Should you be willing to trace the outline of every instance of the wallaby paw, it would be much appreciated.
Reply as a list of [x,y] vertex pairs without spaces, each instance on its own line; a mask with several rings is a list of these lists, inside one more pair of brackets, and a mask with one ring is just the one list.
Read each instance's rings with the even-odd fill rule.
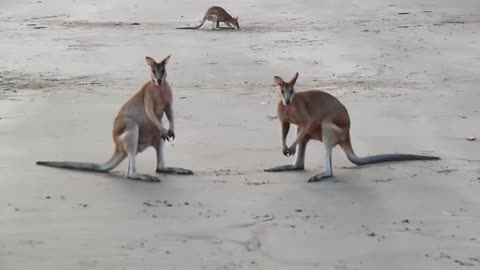
[[192,170],[180,168],[176,168],[176,172],[175,173],[183,175],[192,175],[194,174]]
[[195,174],[191,170],[182,168],[176,168],[168,167],[166,168],[157,168],[156,171],[158,173],[170,174],[187,175],[191,175]]
[[333,176],[332,174],[322,173],[320,174],[318,174],[309,178],[307,182],[309,183],[318,182],[331,177]]
[[172,141],[175,140],[175,133],[173,129],[169,129],[168,132],[168,138],[172,139]]
[[128,176],[128,179],[143,181],[148,182],[160,182],[162,181],[158,178],[157,177],[144,174],[134,174],[136,175],[132,175]]
[[263,170],[266,172],[272,172],[289,171],[299,171],[304,170],[304,168],[303,166],[291,165],[280,165],[282,166],[277,166],[265,169]]
[[163,129],[161,129],[159,134],[160,138],[165,141],[170,141],[170,135],[169,130]]

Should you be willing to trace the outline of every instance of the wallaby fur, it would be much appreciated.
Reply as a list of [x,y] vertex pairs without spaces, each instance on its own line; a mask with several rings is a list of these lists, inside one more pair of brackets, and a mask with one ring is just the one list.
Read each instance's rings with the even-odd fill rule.
[[[163,154],[164,140],[175,139],[172,97],[171,89],[166,79],[166,66],[171,56],[167,56],[161,63],[156,63],[154,59],[150,57],[146,57],[146,62],[151,68],[151,75],[152,79],[143,85],[142,89],[138,92],[125,103],[120,110],[114,121],[113,134],[113,139],[115,146],[114,152],[112,158],[103,164],[72,162],[38,161],[36,164],[40,165],[84,171],[107,172],[118,166],[128,155],[129,163],[127,174],[127,178],[131,179],[155,182],[161,181],[157,177],[144,174],[137,173],[135,160],[136,154],[141,152],[152,145],[156,150],[157,154],[157,166],[156,171],[160,173],[193,174],[193,172],[187,169],[166,167]],[[164,112],[169,122],[169,130],[163,128],[162,119]]]
[[[237,28],[239,31],[240,27],[238,21],[238,17],[232,17],[226,10],[221,7],[217,6],[211,6],[207,11],[204,16],[200,25],[193,27],[181,27],[176,29],[198,29],[204,25],[207,20],[212,22],[212,30],[216,29],[233,29]],[[228,26],[227,28],[223,27],[220,27],[219,23],[223,23]]]
[[[298,146],[298,153],[296,161],[293,165],[287,165],[279,166],[267,169],[264,171],[273,172],[295,170],[304,170],[305,153],[307,144],[311,139],[322,141],[325,146],[325,161],[324,172],[311,177],[307,182],[316,182],[329,177],[333,176],[331,157],[332,150],[336,145],[340,145],[349,160],[356,165],[361,165],[392,161],[421,160],[436,160],[440,159],[439,157],[419,155],[401,154],[391,154],[377,155],[366,157],[358,157],[353,150],[350,137],[350,121],[348,112],[344,105],[337,99],[331,95],[325,92],[316,90],[306,91],[295,93],[294,86],[299,74],[297,72],[292,79],[288,82],[277,76],[274,77],[275,83],[281,88],[281,100],[278,105],[278,116],[282,126],[282,138],[283,154],[286,156],[291,156],[295,154]],[[290,147],[287,147],[286,138],[291,124],[297,125],[297,137]]]

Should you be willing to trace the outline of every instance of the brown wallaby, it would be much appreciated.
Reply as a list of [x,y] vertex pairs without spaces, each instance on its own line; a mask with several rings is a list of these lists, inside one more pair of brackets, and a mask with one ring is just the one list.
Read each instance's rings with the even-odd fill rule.
[[[191,170],[176,168],[166,167],[163,154],[164,140],[175,139],[172,97],[171,89],[166,79],[167,73],[165,68],[171,56],[169,56],[159,63],[150,57],[146,57],[146,62],[151,68],[151,80],[143,85],[142,89],[123,105],[114,121],[113,134],[113,139],[115,146],[114,153],[110,160],[103,164],[75,162],[38,161],[37,164],[47,166],[77,170],[100,172],[107,172],[118,166],[128,155],[129,163],[127,177],[132,179],[155,182],[161,181],[156,177],[144,174],[137,173],[135,159],[137,153],[141,152],[150,146],[155,147],[157,154],[157,166],[156,171],[160,173],[187,174],[194,174]],[[164,128],[161,122],[164,112],[169,122],[169,130]]]
[[[204,16],[200,25],[193,27],[181,27],[176,29],[198,29],[204,25],[204,24],[207,20],[212,21],[212,30],[216,28],[221,29],[235,29],[235,27],[240,30],[240,27],[238,21],[238,17],[232,17],[226,10],[221,7],[217,6],[211,6],[207,11]],[[224,27],[220,27],[220,22],[221,22],[228,26],[227,28]]]
[[[421,160],[439,160],[439,157],[418,155],[402,154],[389,154],[377,155],[366,157],[358,157],[353,150],[350,137],[350,121],[348,112],[344,105],[337,99],[328,93],[316,90],[306,91],[295,93],[294,86],[299,74],[297,72],[294,77],[288,82],[277,76],[274,77],[275,83],[280,86],[281,94],[281,100],[278,105],[278,116],[282,126],[282,135],[283,155],[288,156],[295,155],[298,144],[298,153],[296,161],[293,165],[284,165],[271,168],[264,170],[269,172],[273,172],[293,170],[304,170],[305,153],[307,144],[311,139],[322,141],[325,146],[325,159],[324,172],[311,177],[307,182],[315,182],[333,176],[331,157],[332,150],[336,145],[340,145],[349,160],[356,165],[362,165],[392,161]],[[297,137],[290,147],[287,147],[286,138],[291,124],[297,125]]]

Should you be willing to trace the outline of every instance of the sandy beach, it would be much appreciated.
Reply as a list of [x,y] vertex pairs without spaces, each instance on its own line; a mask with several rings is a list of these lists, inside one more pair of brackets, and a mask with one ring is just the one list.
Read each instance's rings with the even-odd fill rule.
[[[300,270],[319,269],[352,270],[451,269],[480,269],[480,3],[476,0],[403,0],[216,1],[116,0],[0,0],[0,269],[113,269],[226,270],[245,269]],[[158,175],[162,183],[149,183],[125,179],[126,161],[109,174],[77,172],[36,166],[36,160],[107,161],[113,150],[112,123],[119,109],[150,77],[145,55],[161,59],[171,54],[167,75],[174,94],[177,139],[166,146],[167,165],[191,168],[195,176]],[[290,78],[299,71],[296,90],[320,89],[334,95],[348,108],[352,124],[351,133],[354,150],[361,156],[385,153],[410,153],[440,156],[441,161],[389,163],[359,167],[350,163],[339,148],[333,149],[334,178],[317,183],[305,183],[309,177],[323,170],[324,153],[322,143],[312,141],[307,149],[306,172],[266,173],[263,168],[294,162],[295,157],[282,156],[280,124],[275,117],[280,92],[273,82],[274,75]],[[210,30],[210,21],[201,30],[178,30],[174,28],[198,24],[208,6],[219,5],[240,19],[240,31]],[[138,170],[155,175],[155,152],[151,148],[138,155]],[[288,141],[295,138],[293,128]]]

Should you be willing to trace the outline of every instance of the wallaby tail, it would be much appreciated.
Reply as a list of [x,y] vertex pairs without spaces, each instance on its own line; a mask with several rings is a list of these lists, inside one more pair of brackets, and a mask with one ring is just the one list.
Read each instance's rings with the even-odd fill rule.
[[84,171],[99,172],[107,172],[111,170],[117,166],[125,159],[126,155],[125,153],[115,152],[109,161],[103,164],[92,163],[80,162],[69,162],[47,161],[37,161],[36,164],[39,165],[52,167],[68,169]]
[[388,154],[376,155],[365,157],[358,157],[355,153],[352,147],[351,142],[349,134],[344,143],[340,144],[348,159],[353,163],[357,165],[364,165],[378,163],[396,161],[402,161],[425,160],[438,160],[441,158],[434,156],[417,155],[407,154]]
[[175,29],[198,29],[203,26],[206,21],[206,19],[208,18],[204,17],[201,23],[200,24],[200,25],[192,27],[181,27]]

